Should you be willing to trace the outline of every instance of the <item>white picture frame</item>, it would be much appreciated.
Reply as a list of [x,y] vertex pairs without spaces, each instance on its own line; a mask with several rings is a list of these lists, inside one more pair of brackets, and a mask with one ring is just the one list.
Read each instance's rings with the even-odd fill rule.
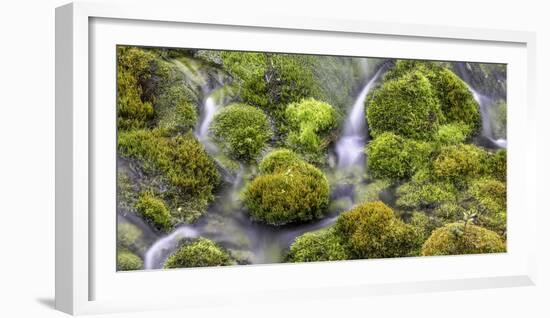
[[[427,291],[439,291],[531,285],[535,283],[536,252],[534,248],[536,211],[534,194],[523,190],[536,185],[536,167],[525,162],[535,154],[535,105],[534,101],[535,35],[528,32],[489,30],[326,19],[302,19],[279,16],[225,15],[191,10],[188,4],[152,8],[141,4],[129,6],[113,2],[103,4],[79,2],[56,8],[56,309],[72,314],[82,314],[198,306],[244,302],[275,302]],[[114,105],[114,48],[116,44],[255,50],[449,60],[467,59],[473,61],[507,63],[509,67],[508,186],[509,232],[508,252],[504,254],[351,261],[308,264],[284,264],[126,273],[116,273],[113,260],[115,241],[114,219],[92,213],[99,207],[112,207],[115,185],[107,171],[113,172],[111,151],[116,130],[103,129],[101,134],[96,127],[114,127],[114,107],[92,107],[99,101]],[[188,289],[167,288],[163,294],[154,286],[166,286],[177,280],[185,281]],[[183,28],[188,38],[173,40],[175,34],[181,34]],[[370,48],[356,47],[349,43],[371,43]],[[340,41],[340,46],[327,47],[327,41]],[[94,235],[99,228],[105,234],[102,239]],[[240,41],[255,36],[254,41]],[[400,50],[406,42],[408,50]],[[263,38],[271,38],[269,45]],[[318,279],[322,273],[331,273]],[[135,288],[138,281],[142,289]]]

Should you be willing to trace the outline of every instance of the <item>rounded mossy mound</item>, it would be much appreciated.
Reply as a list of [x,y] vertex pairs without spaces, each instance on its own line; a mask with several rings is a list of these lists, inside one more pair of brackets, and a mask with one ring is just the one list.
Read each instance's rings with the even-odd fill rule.
[[471,128],[465,124],[457,123],[459,124],[450,124],[442,125],[437,132],[435,140],[440,145],[454,145],[462,143],[466,141],[471,132]]
[[435,177],[457,181],[462,181],[466,178],[476,177],[481,175],[487,171],[489,155],[486,151],[473,145],[461,144],[448,146],[442,148],[439,154],[433,163],[433,169]]
[[388,82],[401,80],[412,74],[422,74],[428,81],[431,87],[431,91],[437,102],[440,116],[438,118],[440,124],[461,124],[468,128],[464,130],[467,138],[476,133],[479,129],[481,121],[481,117],[479,111],[479,106],[474,97],[467,84],[458,77],[454,72],[449,69],[445,63],[408,60],[399,60],[391,71],[386,74],[385,79]]
[[223,108],[214,118],[210,129],[215,141],[217,141],[225,153],[234,159],[247,162],[255,160],[264,148],[267,142],[272,136],[271,128],[267,117],[260,109],[244,104],[233,104]]
[[268,153],[262,160],[259,165],[259,169],[262,174],[268,174],[273,173],[278,170],[282,168],[286,168],[293,165],[301,162],[303,160],[296,153],[291,150],[282,148],[283,149],[276,149]]
[[183,245],[168,257],[164,265],[164,268],[174,268],[197,267],[222,266],[227,265],[232,265],[233,261],[228,253],[213,241],[204,238],[200,238],[192,242]]
[[345,241],[345,246],[353,258],[384,258],[406,256],[412,255],[418,251],[421,243],[419,234],[413,226],[406,224],[394,215],[393,210],[380,201],[375,201],[362,204],[340,215],[336,223],[335,229],[337,234]]
[[281,168],[271,174],[266,174],[256,177],[245,189],[243,201],[253,219],[273,225],[281,225],[296,222],[303,222],[321,218],[327,211],[329,200],[329,184],[325,175],[317,168],[303,161],[285,168]]
[[117,270],[120,271],[138,270],[143,268],[143,262],[141,258],[135,254],[128,250],[123,248],[117,248]]
[[286,109],[286,116],[289,132],[286,139],[286,143],[295,150],[311,156],[318,155],[324,151],[328,144],[327,138],[333,129],[336,128],[337,121],[336,112],[330,104],[310,98],[304,99],[297,103],[290,104]]
[[366,150],[367,156],[367,165],[370,171],[375,177],[380,178],[400,179],[412,176],[415,172],[427,164],[431,152],[431,148],[430,144],[407,139],[389,132],[382,134],[369,143]]
[[117,246],[121,246],[127,248],[131,250],[139,250],[144,248],[143,241],[142,243],[143,231],[139,227],[131,223],[117,223]]
[[286,262],[308,262],[345,260],[349,258],[346,250],[342,244],[341,240],[342,239],[335,234],[333,229],[327,229],[318,231],[306,233],[296,238],[290,247],[290,250],[286,257]]
[[139,214],[146,220],[150,223],[157,229],[163,231],[169,231],[172,225],[171,222],[171,217],[170,212],[168,208],[163,200],[157,197],[153,193],[145,192],[140,195],[135,207]]
[[479,254],[492,253],[499,253],[507,251],[505,243],[497,233],[476,225],[469,224],[465,227],[465,223],[451,223],[433,231],[430,236],[424,244],[422,248],[422,255],[426,256],[441,255]]
[[501,181],[489,178],[480,178],[471,183],[467,191],[468,198],[471,198],[474,204],[472,208],[476,210],[479,223],[486,228],[494,231],[502,235],[506,233],[507,207],[507,194],[506,183]]
[[437,99],[429,81],[420,71],[411,71],[398,78],[385,81],[381,86],[368,95],[366,102],[366,116],[371,135],[375,138],[385,132],[392,132],[398,135],[409,138],[423,140],[431,140],[438,129],[442,118],[441,110]]

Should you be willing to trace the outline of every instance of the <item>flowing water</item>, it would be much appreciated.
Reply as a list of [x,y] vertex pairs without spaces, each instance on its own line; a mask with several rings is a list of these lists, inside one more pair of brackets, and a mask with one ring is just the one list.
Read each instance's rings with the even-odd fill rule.
[[491,107],[495,106],[494,100],[486,96],[481,94],[475,90],[471,86],[469,88],[479,106],[480,113],[482,122],[482,135],[495,146],[499,148],[506,148],[507,144],[507,140],[503,138],[495,138],[493,130],[494,130],[494,119],[491,115]]

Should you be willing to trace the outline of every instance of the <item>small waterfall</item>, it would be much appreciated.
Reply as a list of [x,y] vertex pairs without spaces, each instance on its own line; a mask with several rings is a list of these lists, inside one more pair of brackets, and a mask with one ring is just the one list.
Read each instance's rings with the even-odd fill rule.
[[198,231],[194,229],[189,225],[182,225],[177,228],[173,232],[166,236],[156,241],[148,250],[145,255],[144,260],[144,268],[147,269],[162,268],[164,261],[168,256],[177,246],[180,240],[186,238],[195,238],[199,235]]
[[219,110],[220,106],[216,101],[214,96],[212,94],[205,99],[203,106],[203,119],[199,127],[197,134],[197,138],[201,141],[207,139],[209,129],[212,122],[214,118],[215,113]]
[[499,148],[507,148],[507,140],[502,138],[494,139],[492,120],[490,110],[491,107],[494,106],[494,101],[490,98],[486,96],[481,94],[469,86],[469,89],[478,104],[482,123],[482,136],[486,138],[495,146]]
[[355,165],[363,164],[362,163],[364,156],[364,149],[367,139],[367,126],[365,116],[365,106],[364,104],[367,96],[372,87],[376,82],[383,71],[384,67],[381,67],[367,83],[361,91],[354,103],[354,104],[344,124],[344,128],[342,136],[335,146],[335,151],[337,155],[339,168],[346,168]]

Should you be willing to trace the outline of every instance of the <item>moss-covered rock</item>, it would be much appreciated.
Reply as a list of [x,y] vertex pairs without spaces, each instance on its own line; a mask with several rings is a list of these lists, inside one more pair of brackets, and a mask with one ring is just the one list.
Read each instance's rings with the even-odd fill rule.
[[140,195],[135,207],[139,214],[156,228],[162,231],[168,231],[172,227],[170,211],[163,200],[157,197],[153,193],[145,192]]
[[341,238],[336,235],[333,229],[327,229],[314,232],[310,232],[297,237],[290,247],[290,250],[286,257],[286,262],[305,262],[328,261],[344,260],[348,259],[347,251],[343,246],[341,242]]
[[203,267],[216,266],[233,265],[233,261],[227,252],[214,242],[205,238],[200,238],[192,242],[184,244],[168,257],[163,267],[165,268]]
[[440,153],[433,163],[434,174],[439,178],[450,180],[459,181],[463,180],[467,178],[477,177],[483,174],[487,171],[487,164],[489,156],[486,151],[473,145],[459,144],[458,145],[448,146],[442,148]]
[[432,232],[429,238],[424,244],[422,248],[422,255],[426,256],[441,255],[479,254],[492,253],[500,253],[506,251],[506,246],[504,242],[497,233],[475,225],[469,224],[465,227],[463,223],[450,223]]
[[136,250],[141,248],[141,240],[143,233],[141,229],[135,225],[131,223],[117,223],[117,246],[121,246],[128,249],[132,250]]
[[194,220],[204,213],[207,204],[213,200],[213,191],[220,181],[219,173],[214,162],[206,152],[202,144],[198,142],[192,134],[179,135],[175,137],[167,137],[162,130],[133,130],[120,132],[118,136],[118,145],[119,155],[125,158],[132,159],[146,175],[158,177],[169,185],[167,190],[163,185],[158,188],[163,191],[163,198],[171,203],[171,213],[175,224],[183,221],[190,222]]
[[337,114],[333,107],[326,103],[311,98],[304,99],[297,103],[291,103],[286,109],[286,117],[289,132],[286,138],[286,142],[291,148],[300,153],[310,161],[319,161],[323,156],[324,152],[328,146],[330,133],[336,128],[337,120]]
[[487,165],[488,176],[489,175],[501,181],[506,182],[507,178],[507,153],[506,149],[499,149],[489,157]]
[[464,63],[452,63],[452,69],[469,83],[473,87],[483,95],[499,99],[505,99],[507,90],[507,68],[506,64],[480,63],[471,63],[468,62]]
[[468,196],[473,199],[473,205],[470,209],[475,209],[478,220],[481,225],[502,235],[506,233],[507,205],[507,198],[506,183],[490,178],[482,178],[473,181],[469,187],[467,193]]
[[259,169],[262,174],[268,174],[273,173],[281,169],[287,168],[296,164],[299,164],[302,160],[299,155],[292,151],[292,150],[281,148],[280,149],[276,149],[268,153],[262,160],[259,165]]
[[439,145],[454,145],[458,144],[463,143],[467,140],[471,133],[471,128],[465,124],[459,123],[450,124],[442,125],[437,132],[435,140],[437,141]]
[[452,183],[448,182],[418,182],[410,181],[399,186],[396,191],[397,200],[396,201],[396,205],[399,209],[408,210],[419,210],[434,209],[447,203],[456,202],[458,197],[458,191]]
[[270,125],[267,117],[260,109],[244,104],[233,104],[225,107],[219,112],[215,116],[210,129],[214,138],[221,147],[224,152],[234,159],[247,162],[254,161],[259,155],[266,145],[272,134]]
[[367,165],[371,173],[377,178],[384,178],[397,179],[409,177],[417,171],[428,164],[432,149],[431,144],[407,139],[390,132],[386,132],[377,137],[367,145]]
[[141,258],[137,255],[124,248],[117,248],[117,270],[122,271],[139,270],[143,268],[143,262]]
[[157,127],[174,134],[180,133],[184,133],[192,129],[196,125],[198,117],[197,112],[197,107],[193,104],[192,99],[181,84],[176,84],[166,88],[157,99],[155,105],[155,109],[157,120]]
[[380,201],[361,204],[351,210],[340,215],[337,221],[335,228],[336,232],[344,241],[345,246],[353,258],[384,258],[406,256],[412,255],[417,250],[421,243],[418,233],[413,226],[406,224],[394,215],[393,210]]
[[296,222],[303,222],[321,218],[327,211],[329,200],[329,184],[325,175],[318,169],[304,161],[284,168],[280,168],[273,173],[258,176],[246,187],[243,197],[244,203],[253,219],[274,225],[281,225]]
[[415,139],[427,140],[432,139],[439,127],[442,117],[440,106],[432,87],[427,77],[419,71],[411,71],[400,77],[385,81],[380,87],[372,91],[368,96],[366,102],[366,115],[371,136],[376,137],[385,132],[391,132],[404,137]]

